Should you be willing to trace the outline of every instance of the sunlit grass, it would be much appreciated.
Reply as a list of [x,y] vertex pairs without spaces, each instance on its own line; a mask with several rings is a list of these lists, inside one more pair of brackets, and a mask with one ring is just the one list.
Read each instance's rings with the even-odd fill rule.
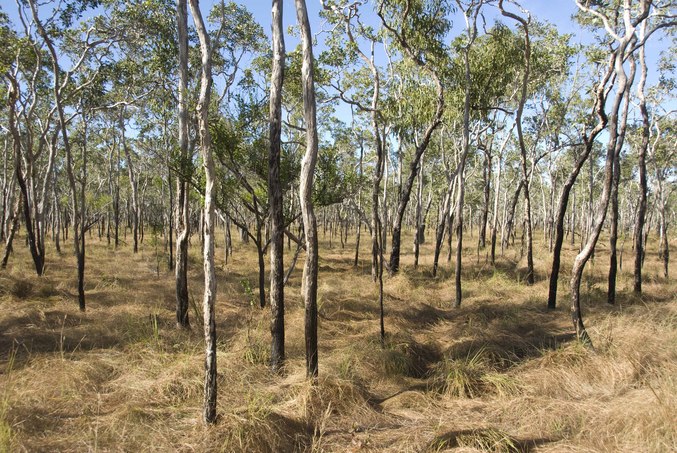
[[[270,310],[258,308],[257,261],[253,246],[236,243],[234,254],[226,266],[217,247],[217,302],[219,418],[214,428],[201,424],[203,357],[201,314],[202,270],[197,239],[191,250],[190,284],[192,332],[175,329],[173,272],[167,268],[161,242],[144,244],[135,256],[125,244],[117,251],[93,237],[88,242],[86,280],[87,312],[78,312],[74,259],[68,252],[58,256],[48,242],[47,273],[40,279],[32,276],[30,258],[20,239],[7,269],[0,274],[0,451],[418,451],[526,451],[535,447],[544,451],[671,451],[677,448],[674,421],[677,417],[677,287],[674,275],[665,280],[651,243],[645,266],[645,294],[634,296],[627,249],[615,308],[605,303],[606,255],[602,250],[585,272],[582,299],[586,323],[596,348],[592,351],[574,340],[568,312],[568,275],[575,248],[565,245],[558,310],[546,311],[548,250],[537,246],[537,281],[531,288],[523,284],[525,269],[517,248],[508,249],[492,268],[482,251],[477,258],[475,239],[468,241],[463,270],[463,305],[453,309],[453,266],[442,255],[438,278],[431,279],[432,244],[423,244],[419,268],[414,269],[409,246],[403,248],[402,273],[385,281],[386,342],[380,347],[377,288],[370,278],[369,243],[363,240],[359,267],[353,268],[353,237],[343,250],[335,237],[331,250],[322,236],[319,287],[320,378],[315,386],[305,379],[303,308],[300,292],[302,256],[285,292],[287,365],[282,376],[269,372]],[[285,250],[286,264],[294,250]]]

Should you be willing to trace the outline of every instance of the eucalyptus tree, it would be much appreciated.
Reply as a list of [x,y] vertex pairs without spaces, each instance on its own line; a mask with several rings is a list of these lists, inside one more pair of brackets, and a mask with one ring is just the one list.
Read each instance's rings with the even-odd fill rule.
[[[66,159],[65,167],[71,194],[71,212],[74,230],[73,239],[75,253],[77,261],[79,310],[85,311],[84,271],[85,266],[84,233],[87,229],[85,189],[86,173],[86,152],[82,146],[83,158],[80,175],[76,178],[74,156],[68,130],[70,122],[79,115],[85,115],[95,107],[94,101],[99,93],[93,90],[101,89],[100,71],[105,62],[111,58],[110,46],[118,39],[116,35],[91,24],[84,23],[78,28],[65,32],[51,26],[47,29],[39,14],[37,3],[33,0],[28,0],[32,20],[39,36],[47,49],[52,69],[52,102],[57,116],[59,129]],[[85,3],[77,5],[57,5],[50,12],[50,23],[58,17],[62,26],[69,27],[79,14],[83,13],[89,5]],[[69,70],[64,70],[61,66],[61,62],[64,57],[73,63]],[[75,110],[71,115],[66,114],[69,107]],[[84,143],[87,136],[85,127],[84,134]],[[82,186],[78,191],[77,182]]]
[[[598,136],[606,127],[608,120],[605,110],[606,99],[609,91],[613,86],[614,56],[609,57],[607,66],[602,66],[600,79],[593,87],[594,96],[591,117],[597,122],[590,126],[589,132],[584,130],[581,134],[584,143],[581,152],[576,154],[574,163],[563,185],[559,198],[554,229],[555,235],[553,249],[553,258],[549,281],[548,308],[552,309],[556,308],[556,298],[561,256],[561,251],[564,238],[564,223],[570,195],[581,169],[591,154],[595,145],[595,141]],[[573,152],[578,151],[580,147],[574,145]],[[585,123],[592,124],[588,119]]]
[[[346,5],[325,4],[330,20],[339,25],[335,30],[341,30],[346,36],[350,45],[346,48],[339,46],[340,39],[335,36],[332,37],[330,51],[323,55],[325,61],[338,69],[339,77],[332,84],[340,99],[354,107],[361,113],[368,113],[371,121],[371,132],[373,136],[373,149],[376,158],[372,179],[372,212],[370,229],[372,237],[372,278],[379,283],[379,300],[381,341],[384,342],[385,334],[383,296],[383,232],[379,207],[380,187],[384,172],[386,151],[383,112],[380,104],[382,93],[382,71],[375,63],[375,47],[382,39],[370,28],[365,26],[360,19],[359,2]],[[355,64],[359,59],[364,66],[356,68],[355,75],[348,77],[340,67],[350,64]],[[364,84],[364,77],[360,77],[365,70],[369,74],[371,83]],[[359,40],[367,41],[370,50],[362,50]],[[358,93],[352,96],[348,93],[350,88],[357,88]],[[364,91],[365,100],[360,99],[358,91]],[[360,137],[361,161],[363,150],[362,140]]]
[[189,328],[188,307],[188,281],[187,277],[188,257],[188,241],[190,233],[189,191],[188,182],[190,176],[191,158],[189,151],[188,94],[188,45],[187,4],[186,0],[177,0],[178,55],[178,121],[179,169],[177,173],[176,191],[177,197],[176,220],[176,258],[175,271],[176,293],[176,312],[177,326],[181,328]]
[[313,54],[311,29],[305,0],[295,0],[297,19],[300,31],[303,54],[302,79],[305,128],[306,132],[306,150],[302,161],[299,188],[299,196],[306,241],[306,258],[304,266],[302,281],[302,295],[305,307],[305,319],[306,373],[309,378],[316,379],[318,374],[317,315],[317,300],[318,264],[319,256],[317,232],[317,222],[313,207],[312,195],[313,181],[318,152],[318,136],[314,76],[314,70],[315,60]]
[[[52,179],[55,166],[59,130],[54,121],[55,109],[49,101],[48,87],[51,71],[44,48],[35,32],[26,10],[22,6],[18,11],[23,32],[14,31],[7,20],[2,26],[3,36],[7,45],[2,51],[3,69],[0,77],[7,82],[7,123],[8,138],[5,142],[6,150],[11,142],[14,156],[13,176],[3,192],[3,207],[8,225],[18,219],[11,211],[13,188],[18,183],[20,195],[18,201],[24,220],[29,247],[37,275],[42,275],[45,264],[45,215],[50,206]],[[11,249],[13,235],[7,229],[7,250]]]
[[[614,74],[618,82],[618,86],[609,118],[610,138],[607,148],[607,154],[614,145],[611,169],[605,168],[605,173],[610,171],[611,183],[608,196],[611,205],[610,222],[610,258],[607,300],[610,304],[615,303],[616,293],[617,255],[616,247],[618,225],[618,189],[621,168],[620,155],[625,139],[628,111],[630,100],[630,91],[636,71],[636,58],[634,52],[644,47],[649,37],[662,28],[675,27],[675,22],[669,11],[674,9],[674,2],[653,2],[649,0],[640,0],[636,2],[625,0],[622,5],[589,5],[577,0],[577,4],[582,13],[593,20],[593,24],[597,26],[601,23],[605,33],[613,40],[616,49]],[[576,259],[574,270],[585,265],[585,248]],[[598,234],[593,227],[593,232],[586,245],[594,247]],[[607,204],[606,184],[602,194],[602,206]],[[625,71],[623,64],[629,62],[629,75]],[[603,221],[605,217],[598,212],[598,217]],[[575,273],[572,279],[572,290],[574,286]],[[643,90],[643,81],[639,84]],[[654,19],[653,23],[646,22]]]
[[409,165],[409,174],[401,189],[401,193],[393,223],[391,251],[389,262],[389,272],[395,273],[399,270],[401,242],[401,231],[403,219],[406,210],[421,158],[430,143],[434,131],[440,126],[445,107],[443,73],[448,62],[448,48],[443,42],[451,25],[448,17],[451,7],[448,1],[436,2],[424,0],[401,0],[393,2],[378,1],[377,13],[387,34],[408,62],[430,78],[427,84],[434,84],[433,112],[416,143],[414,154]]
[[504,9],[503,4],[503,0],[499,0],[498,6],[503,16],[510,18],[518,22],[522,29],[524,36],[524,66],[517,111],[515,115],[515,121],[521,158],[522,176],[521,186],[524,193],[525,224],[526,230],[527,252],[527,271],[526,280],[527,284],[534,284],[533,239],[530,189],[529,184],[529,172],[527,166],[527,147],[525,140],[522,121],[525,104],[527,100],[529,82],[531,66],[531,41],[529,27],[529,23],[531,19],[530,13],[526,12],[526,19],[523,17]]
[[280,179],[280,166],[282,119],[282,89],[284,78],[285,45],[284,41],[282,0],[272,0],[272,59],[270,93],[269,122],[268,188],[269,196],[271,239],[270,262],[270,285],[271,325],[271,368],[276,372],[283,367],[285,359],[284,286],[283,237],[284,229],[283,200]]
[[668,279],[669,257],[670,253],[668,232],[670,225],[670,217],[674,218],[674,205],[677,193],[674,183],[671,183],[677,174],[677,167],[675,163],[677,156],[677,150],[674,145],[677,139],[677,126],[674,116],[663,115],[659,118],[655,118],[652,122],[651,144],[648,151],[648,163],[654,174],[655,207],[658,218],[659,241],[658,256],[662,261],[664,278]]
[[216,183],[215,178],[215,168],[212,155],[210,130],[209,126],[210,108],[210,103],[212,92],[212,48],[209,35],[197,0],[190,0],[190,8],[200,43],[201,65],[200,91],[196,108],[197,114],[200,149],[205,177],[204,204],[204,244],[203,255],[204,277],[203,315],[205,346],[205,369],[203,418],[206,423],[211,424],[216,422],[217,384],[216,341],[215,311],[216,291],[216,281],[214,259],[214,211],[213,196]]
[[470,147],[471,90],[472,78],[470,60],[470,51],[477,36],[477,19],[484,2],[483,0],[472,0],[466,4],[457,0],[457,4],[463,12],[466,24],[466,34],[460,48],[463,55],[463,66],[464,88],[462,122],[462,141],[460,158],[457,169],[458,179],[458,190],[456,204],[456,234],[457,238],[456,249],[455,278],[455,294],[454,305],[460,308],[462,296],[461,268],[462,264],[463,218],[463,210],[465,190],[464,181],[465,166]]
[[[674,45],[664,52],[657,68],[660,72],[660,81],[659,85],[650,89],[647,97],[646,86],[648,75],[648,68],[646,60],[646,44],[640,47],[638,58],[640,69],[640,78],[637,87],[637,96],[641,118],[641,140],[637,147],[639,186],[639,197],[634,228],[634,245],[635,255],[633,277],[633,291],[640,294],[642,290],[642,268],[645,252],[644,235],[637,232],[643,232],[645,227],[647,204],[648,181],[646,161],[647,154],[656,155],[658,146],[662,146],[661,123],[675,111],[660,113],[660,107],[670,96],[674,97],[675,82],[674,77],[674,64],[675,50]],[[667,225],[665,221],[665,211],[666,201],[663,182],[665,181],[665,169],[659,170],[660,164],[656,168],[656,179],[660,189],[657,195],[659,201],[661,225],[660,251],[668,250],[668,243],[666,237]],[[651,33],[656,31],[659,27],[650,27],[651,21],[657,21],[649,16],[640,26],[638,38],[640,42],[645,41]],[[664,273],[667,278],[668,259],[667,254],[660,253],[660,258],[664,258]],[[665,11],[670,4],[662,5],[658,1],[656,6],[661,5]],[[660,16],[658,16],[659,25],[670,26],[665,22],[660,23]]]
[[[243,71],[242,62],[244,57],[257,57],[265,47],[265,34],[246,7],[230,2],[222,2],[215,5],[209,15],[209,22],[216,28],[212,33],[212,44],[214,75],[220,79],[221,85],[216,101],[221,118],[212,121],[210,126],[229,135],[224,144],[215,143],[216,158],[237,180],[241,190],[235,190],[247,211],[254,215],[256,223],[256,229],[253,235],[243,218],[240,222],[236,213],[241,210],[234,206],[235,200],[226,194],[226,202],[232,206],[227,216],[253,239],[257,247],[259,263],[259,294],[261,307],[265,306],[265,264],[264,259],[269,240],[264,235],[269,215],[266,183],[267,171],[261,166],[263,145],[261,138],[263,134],[263,102],[254,95],[249,78],[250,69]],[[250,138],[222,128],[236,123],[239,130],[248,133]],[[242,87],[238,93],[234,91],[236,81]],[[254,174],[255,178],[249,181],[244,175]]]
[[[646,154],[649,146],[650,134],[650,123],[645,94],[645,89],[648,72],[647,68],[645,46],[642,46],[639,51],[640,77],[637,89],[637,95],[639,102],[639,108],[642,119],[642,139],[638,151],[638,159],[639,187],[640,195],[638,203],[635,225],[635,232],[643,232],[644,228],[646,205],[647,207],[647,183]],[[633,291],[636,293],[642,293],[642,261],[644,253],[643,234],[636,234],[634,243],[635,255],[633,278]],[[640,29],[639,38],[643,39],[646,34],[649,18],[641,24]]]
[[[571,291],[571,314],[577,337],[584,343],[591,344],[590,338],[584,326],[580,306],[580,285],[585,265],[591,256],[600,234],[605,219],[612,190],[614,175],[617,160],[616,156],[623,144],[626,125],[623,121],[626,117],[629,92],[634,74],[628,75],[623,63],[634,51],[637,29],[650,14],[651,2],[641,0],[639,9],[632,8],[632,0],[625,0],[622,10],[605,11],[601,6],[584,4],[577,0],[578,7],[587,16],[592,17],[601,22],[606,32],[616,41],[610,52],[610,57],[614,70],[614,77],[617,85],[608,115],[609,140],[606,148],[605,173],[600,201],[590,234],[584,246],[574,261],[570,283]],[[617,24],[613,22],[612,17],[618,17],[621,22]]]

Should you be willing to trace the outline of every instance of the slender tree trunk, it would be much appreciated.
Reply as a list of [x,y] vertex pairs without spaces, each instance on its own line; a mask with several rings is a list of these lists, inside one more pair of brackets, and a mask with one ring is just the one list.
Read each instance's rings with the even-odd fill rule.
[[456,234],[457,238],[456,251],[455,276],[455,294],[454,307],[460,307],[462,299],[462,255],[463,233],[463,215],[465,184],[465,163],[470,146],[470,98],[471,82],[470,61],[469,52],[472,39],[464,50],[465,80],[465,89],[463,119],[463,124],[462,147],[461,156],[457,171],[458,177],[458,197],[456,203]]
[[479,247],[483,249],[486,247],[486,234],[488,219],[490,200],[491,185],[492,159],[491,149],[485,151],[485,164],[483,170],[483,203],[480,221],[478,241],[479,241]]
[[[644,251],[641,232],[644,230],[645,216],[647,204],[647,193],[646,154],[649,145],[650,133],[649,115],[647,110],[645,93],[644,93],[647,75],[648,74],[645,55],[645,47],[641,46],[639,50],[639,59],[641,71],[640,80],[637,89],[637,94],[639,101],[640,112],[642,117],[642,140],[638,150],[639,189],[640,195],[636,213],[634,246],[635,254],[633,278],[634,282],[633,287],[633,291],[638,294],[642,292],[642,266]],[[640,30],[640,40],[644,37],[646,29],[646,22],[644,22]],[[667,276],[667,261],[665,267]]]
[[282,0],[272,0],[272,41],[273,53],[271,79],[269,117],[269,166],[268,187],[269,197],[271,234],[270,251],[270,301],[272,318],[271,323],[271,367],[274,372],[281,370],[284,365],[285,355],[284,296],[284,267],[283,260],[284,244],[283,240],[284,226],[282,190],[280,178],[281,118],[282,112],[281,105],[284,74],[285,46],[283,32],[283,15]]
[[502,15],[513,19],[521,24],[524,34],[524,72],[522,80],[520,100],[516,114],[515,121],[521,155],[522,173],[525,205],[524,209],[527,255],[527,271],[526,280],[529,285],[534,284],[533,243],[529,175],[527,167],[527,151],[522,128],[522,119],[524,108],[527,98],[527,92],[530,74],[531,58],[531,47],[528,22],[524,19],[503,9],[503,1],[499,0],[499,5]]
[[[359,253],[361,234],[361,229],[362,223],[359,212],[357,216],[356,227],[356,241],[354,263],[354,267],[358,267],[359,261]],[[360,136],[360,147],[359,170],[359,181],[363,180],[362,179],[363,173],[363,159],[364,149],[362,139]],[[358,211],[362,211],[362,194],[360,189],[358,187]]]
[[[175,273],[176,295],[176,314],[177,328],[190,328],[188,309],[189,304],[188,295],[187,269],[188,265],[188,239],[190,234],[189,201],[187,178],[189,163],[188,141],[189,137],[188,126],[187,84],[188,78],[188,39],[187,16],[187,0],[178,0],[177,11],[179,46],[178,124],[179,128],[178,134],[180,153],[180,163],[177,175],[176,230],[176,254]],[[117,237],[117,218],[116,220],[116,239]]]
[[[61,79],[63,72],[60,67],[58,57],[53,42],[47,33],[38,16],[37,8],[33,0],[29,0],[32,16],[37,28],[38,33],[42,38],[48,50],[52,64],[53,81],[52,87],[59,123],[59,129],[61,133],[66,157],[66,170],[72,197],[72,207],[74,234],[73,233],[74,249],[78,262],[79,298],[79,307],[80,311],[85,311],[84,285],[81,283],[84,276],[84,250],[81,250],[80,233],[81,235],[81,224],[86,220],[81,217],[81,213],[78,207],[78,194],[74,172],[74,165],[72,157],[72,152],[67,127],[68,123],[66,119],[65,110],[62,100],[62,90],[65,86]],[[85,203],[84,198],[80,202]],[[67,72],[66,77],[71,75]]]
[[312,46],[312,38],[305,0],[295,0],[297,19],[300,28],[303,52],[302,77],[304,113],[306,132],[306,151],[302,161],[299,192],[302,216],[306,239],[306,257],[303,274],[303,298],[305,306],[305,323],[306,369],[307,377],[316,380],[318,375],[317,316],[318,246],[317,229],[317,224],[312,201],[312,191],[315,167],[318,153],[318,135],[316,119],[316,108],[314,78],[314,60]]
[[630,64],[629,69],[630,73],[628,77],[629,81],[626,89],[625,100],[622,111],[619,126],[620,127],[614,156],[613,175],[610,197],[611,201],[610,228],[610,264],[608,280],[608,285],[607,302],[612,305],[615,304],[616,294],[617,258],[618,216],[618,188],[620,180],[621,165],[620,164],[620,155],[624,141],[626,128],[628,111],[630,102],[630,89],[635,76],[636,67],[636,63],[634,54],[630,54],[629,59]]
[[205,174],[204,219],[204,251],[203,255],[204,275],[204,285],[203,306],[205,349],[205,370],[203,416],[205,423],[212,424],[216,422],[217,386],[216,328],[215,321],[216,282],[214,258],[214,212],[213,197],[215,182],[215,170],[211,147],[211,138],[209,128],[209,113],[212,82],[212,64],[210,39],[205,26],[197,0],[189,0],[190,8],[194,21],[200,44],[201,56],[201,72],[200,91],[197,106],[198,126],[201,152]]
[[622,146],[623,133],[619,133],[619,127],[624,129],[626,124],[620,124],[618,115],[623,98],[629,94],[628,90],[632,83],[628,78],[623,67],[623,63],[626,49],[632,38],[632,34],[627,33],[614,52],[614,63],[615,79],[618,85],[609,117],[609,139],[607,147],[605,169],[605,176],[602,193],[597,213],[588,238],[580,253],[576,256],[572,270],[572,276],[570,281],[572,306],[571,311],[572,320],[578,337],[582,342],[590,344],[590,339],[583,323],[580,302],[580,285],[585,265],[592,255],[606,216],[613,181],[615,154],[618,147]]
[[12,211],[10,212],[8,220],[9,227],[6,235],[5,244],[5,248],[1,265],[0,267],[4,269],[6,268],[10,254],[11,254],[13,245],[13,241],[18,225],[22,194],[20,193],[16,199],[15,205]]
[[414,268],[416,269],[418,265],[420,246],[422,237],[421,231],[423,223],[422,215],[423,216],[422,200],[423,194],[423,158],[421,158],[421,164],[419,165],[417,178],[418,182],[416,201],[415,226],[414,243]]
[[[610,78],[613,72],[613,58],[611,58],[607,71],[603,79],[597,86],[594,110],[599,121],[589,134],[584,136],[585,143],[583,152],[578,158],[573,168],[563,186],[558,205],[555,227],[555,234],[553,254],[553,260],[549,283],[548,309],[556,309],[556,302],[558,279],[559,275],[561,250],[564,238],[564,222],[570,193],[582,168],[592,151],[596,137],[606,126],[607,122],[607,118],[604,110],[605,106],[605,89]],[[574,224],[572,219],[572,240],[574,233]],[[573,216],[575,212],[575,207],[572,211]]]
[[134,163],[128,146],[127,145],[125,135],[124,112],[124,108],[122,108],[120,112],[119,122],[121,142],[120,143],[124,151],[130,183],[131,192],[132,210],[133,245],[133,252],[138,253],[139,231],[139,200],[137,175],[134,167]]
[[28,186],[22,168],[21,145],[21,138],[17,123],[16,108],[16,104],[19,95],[18,84],[16,80],[12,77],[8,77],[10,83],[8,85],[8,124],[10,132],[12,136],[14,155],[14,167],[17,182],[18,182],[22,196],[21,197],[28,243],[37,276],[42,276],[44,269],[44,248],[39,245],[40,233],[36,231],[31,209]]

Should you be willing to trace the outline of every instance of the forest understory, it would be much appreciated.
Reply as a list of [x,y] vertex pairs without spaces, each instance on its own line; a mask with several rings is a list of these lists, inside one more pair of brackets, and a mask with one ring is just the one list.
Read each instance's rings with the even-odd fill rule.
[[[253,245],[237,243],[227,265],[217,247],[218,421],[209,427],[200,420],[204,374],[204,348],[201,321],[202,271],[199,242],[192,243],[189,271],[191,333],[175,329],[175,276],[167,267],[161,239],[148,237],[136,255],[125,245],[116,250],[94,237],[88,239],[86,280],[87,312],[78,311],[74,256],[51,251],[43,277],[31,276],[31,258],[21,236],[16,239],[15,253],[0,278],[0,450],[39,452],[126,451],[223,451],[227,452],[360,451],[422,452],[454,451],[533,452],[677,452],[677,289],[674,272],[665,280],[657,255],[657,242],[649,240],[641,298],[632,294],[632,251],[625,245],[616,306],[606,304],[606,274],[609,264],[604,238],[599,242],[594,260],[584,271],[581,302],[594,351],[578,343],[570,320],[568,282],[575,247],[565,244],[557,310],[547,310],[549,253],[541,235],[535,238],[536,283],[530,287],[522,282],[527,264],[519,260],[519,243],[509,249],[491,266],[472,244],[464,251],[462,308],[453,308],[453,264],[444,262],[436,279],[431,278],[432,244],[424,244],[417,270],[408,249],[403,255],[401,273],[385,280],[386,345],[382,348],[379,341],[378,286],[371,281],[369,251],[365,243],[358,268],[353,267],[354,243],[342,246],[320,235],[319,308],[319,380],[315,386],[306,379],[299,267],[286,286],[286,368],[281,376],[270,372],[270,308],[258,308],[257,259]],[[295,250],[285,249],[285,266]]]

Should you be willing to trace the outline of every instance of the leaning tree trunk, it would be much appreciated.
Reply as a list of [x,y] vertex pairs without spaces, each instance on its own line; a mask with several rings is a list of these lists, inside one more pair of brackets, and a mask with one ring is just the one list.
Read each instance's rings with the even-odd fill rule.
[[203,415],[204,421],[209,424],[216,423],[217,385],[216,329],[215,322],[216,280],[214,258],[214,212],[213,197],[215,182],[215,170],[211,147],[211,137],[209,129],[209,112],[212,82],[212,64],[210,39],[205,26],[197,0],[190,0],[190,7],[200,42],[201,56],[201,71],[200,92],[197,105],[198,125],[201,152],[205,174],[204,213],[204,246],[203,250],[204,284],[203,307],[205,347],[205,369]]
[[8,77],[9,81],[8,90],[8,125],[12,138],[14,154],[14,162],[16,179],[19,185],[22,196],[21,197],[28,243],[36,272],[38,276],[42,276],[44,269],[44,247],[41,247],[39,242],[40,238],[39,232],[36,234],[34,221],[30,204],[30,199],[28,187],[22,168],[21,143],[21,138],[18,125],[17,126],[16,105],[19,94],[18,85],[16,81],[13,77]]
[[270,144],[268,165],[269,169],[268,184],[270,212],[271,241],[270,246],[270,302],[272,318],[271,323],[271,367],[274,372],[281,370],[284,364],[285,356],[284,295],[284,268],[283,259],[284,243],[283,239],[284,227],[282,188],[280,178],[281,126],[281,105],[284,74],[285,46],[283,32],[283,17],[282,0],[272,0],[272,40],[273,54],[271,76],[269,119],[269,140]]
[[303,272],[302,291],[305,308],[306,373],[308,377],[314,380],[318,375],[317,316],[318,246],[317,229],[317,223],[312,201],[312,191],[314,174],[318,151],[318,135],[316,119],[316,108],[314,78],[314,60],[312,46],[312,38],[305,0],[295,0],[297,19],[300,28],[303,53],[302,78],[304,113],[306,132],[306,151],[302,161],[299,192],[302,217],[306,239],[306,258]]
[[[180,156],[180,160],[177,173],[177,185],[176,218],[175,222],[176,228],[175,276],[176,296],[176,314],[177,328],[190,328],[188,312],[189,303],[187,274],[188,260],[188,241],[190,233],[189,204],[187,177],[189,162],[188,141],[189,137],[188,128],[187,84],[188,80],[188,39],[187,16],[187,0],[178,0],[177,9],[179,48],[178,127],[178,133]],[[116,245],[117,241],[117,214],[116,216]]]
[[11,254],[13,245],[13,241],[18,225],[22,194],[20,192],[16,200],[14,208],[10,213],[7,221],[9,225],[8,230],[6,234],[5,244],[5,248],[2,261],[0,265],[2,269],[6,268],[10,254]]
[[609,140],[607,146],[605,169],[605,177],[599,206],[588,238],[580,253],[575,258],[570,282],[572,307],[571,314],[577,336],[583,343],[591,344],[590,338],[584,326],[582,316],[580,304],[580,286],[583,272],[585,265],[592,255],[606,216],[613,180],[615,155],[617,148],[622,146],[621,139],[624,133],[619,133],[619,126],[624,132],[625,124],[619,124],[618,114],[624,97],[629,95],[629,88],[633,81],[628,79],[623,66],[626,49],[632,38],[632,34],[627,33],[613,54],[615,78],[618,85],[612,108],[609,115]]
[[[59,60],[54,45],[38,16],[37,7],[33,1],[29,0],[32,16],[39,34],[43,40],[48,50],[52,64],[52,71],[53,75],[52,88],[59,125],[66,157],[66,170],[72,198],[72,208],[74,233],[73,237],[74,249],[78,265],[78,298],[80,311],[85,311],[85,299],[83,279],[84,275],[84,250],[81,250],[81,225],[85,220],[80,213],[78,199],[78,192],[75,179],[71,145],[69,138],[65,110],[62,90],[66,87],[62,82],[62,76],[64,72],[60,69]],[[65,73],[66,82],[71,73]],[[80,202],[85,203],[84,198]]]
[[[559,200],[555,228],[555,234],[553,254],[553,261],[549,284],[549,292],[547,305],[549,309],[555,309],[560,265],[561,250],[564,238],[564,221],[570,193],[582,168],[592,151],[596,138],[607,125],[607,117],[605,113],[606,89],[607,84],[613,72],[614,66],[614,59],[610,58],[608,69],[602,80],[597,86],[594,109],[598,122],[588,135],[583,135],[584,143],[584,151],[577,160],[572,170],[564,184]],[[572,221],[572,239],[574,234],[574,226]],[[571,214],[575,213],[575,207]]]

